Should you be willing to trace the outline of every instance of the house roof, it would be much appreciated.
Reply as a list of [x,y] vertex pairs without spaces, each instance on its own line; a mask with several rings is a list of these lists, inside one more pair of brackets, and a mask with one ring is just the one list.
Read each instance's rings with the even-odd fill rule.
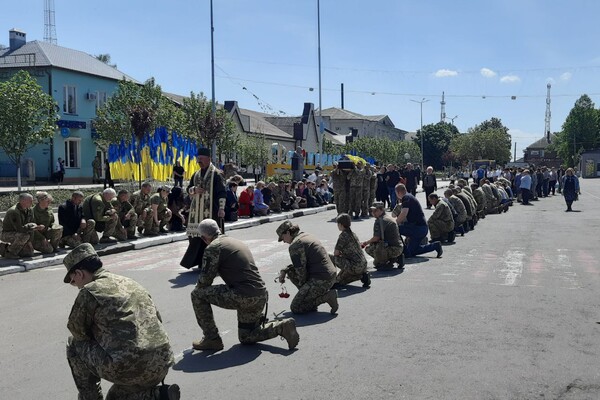
[[[544,149],[550,145],[550,143],[547,139],[545,135],[544,137],[527,146],[527,149]],[[556,137],[556,135],[552,134],[551,135],[551,141],[553,141]]]
[[340,135],[328,129],[324,130],[325,139],[331,141],[334,145],[338,145],[343,146],[346,144],[346,137],[351,135]]
[[365,120],[377,122],[381,121],[387,117],[387,115],[383,115],[367,116],[354,112],[348,110],[335,107],[330,107],[332,108],[323,109],[321,113],[322,116],[326,116],[332,119],[346,119]]
[[67,48],[41,41],[30,41],[12,52],[9,48],[0,51],[0,68],[53,67],[69,70],[116,80],[120,80],[124,79],[138,83],[136,80],[113,67],[97,59],[93,56],[81,51]]
[[283,139],[293,140],[293,136],[273,124],[266,119],[271,115],[263,113],[246,109],[239,108],[240,113],[249,117],[250,123],[250,133],[256,133],[263,134],[271,136],[285,138]]

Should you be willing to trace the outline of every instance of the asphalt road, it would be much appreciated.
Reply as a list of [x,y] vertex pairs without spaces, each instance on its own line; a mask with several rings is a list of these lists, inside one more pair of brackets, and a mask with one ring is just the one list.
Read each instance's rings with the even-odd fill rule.
[[[545,198],[528,207],[515,204],[508,213],[488,216],[471,232],[444,249],[443,259],[435,259],[435,253],[410,260],[403,272],[373,273],[373,286],[366,291],[358,284],[340,292],[340,308],[337,316],[330,316],[328,306],[321,306],[318,313],[297,318],[301,341],[296,351],[288,352],[286,342],[275,339],[254,346],[242,346],[237,342],[235,311],[214,309],[226,349],[215,353],[192,352],[190,343],[202,336],[191,309],[190,294],[198,274],[177,266],[187,244],[182,242],[103,257],[106,268],[137,280],[149,290],[161,312],[176,355],[176,364],[166,380],[180,384],[183,399],[542,399],[600,399],[600,333],[598,299],[600,286],[599,243],[600,212],[596,206],[600,198],[600,180],[583,180],[581,200],[574,207],[582,212],[566,213],[562,196]],[[64,267],[54,267],[0,277],[0,399],[76,399],[76,392],[65,357],[66,321],[77,290],[63,283]],[[281,287],[273,281],[279,269],[289,263],[288,245],[276,242],[276,222],[230,232],[231,236],[243,239],[251,248],[271,295],[269,313],[289,310],[290,299],[277,297]],[[338,235],[331,211],[295,219],[303,230],[319,235],[327,249],[332,250]],[[363,241],[372,235],[372,219],[353,223],[353,229]],[[286,287],[293,296],[297,290],[289,282]]]

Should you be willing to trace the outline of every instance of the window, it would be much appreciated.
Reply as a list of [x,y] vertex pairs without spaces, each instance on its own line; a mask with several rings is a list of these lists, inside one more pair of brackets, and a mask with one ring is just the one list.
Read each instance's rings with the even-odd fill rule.
[[96,110],[97,110],[105,104],[107,100],[107,94],[108,93],[99,91],[98,93],[97,91],[96,106]]
[[77,112],[76,90],[75,86],[64,85],[64,90],[63,113],[68,114],[76,114]]
[[70,138],[65,140],[64,144],[65,146],[65,168],[80,168],[81,165],[80,160],[80,138]]

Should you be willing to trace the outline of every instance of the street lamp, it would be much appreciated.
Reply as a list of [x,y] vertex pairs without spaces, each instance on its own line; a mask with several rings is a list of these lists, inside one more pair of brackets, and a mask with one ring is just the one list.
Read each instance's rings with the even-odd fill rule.
[[457,114],[456,116],[452,118],[447,118],[451,120],[451,124],[454,125],[454,120],[459,117],[458,116]]
[[424,138],[423,129],[423,111],[422,113],[423,107],[423,103],[427,102],[430,100],[424,98],[420,101],[414,100],[411,99],[410,101],[421,104],[420,105],[420,126],[421,146],[421,166],[423,169],[425,168],[424,163],[424,145],[423,136]]

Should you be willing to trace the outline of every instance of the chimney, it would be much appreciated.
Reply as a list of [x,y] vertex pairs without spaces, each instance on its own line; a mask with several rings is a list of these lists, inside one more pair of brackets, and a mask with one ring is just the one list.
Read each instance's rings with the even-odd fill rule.
[[26,43],[26,33],[13,28],[13,29],[9,31],[9,45],[10,51],[12,51],[16,50],[21,47]]

